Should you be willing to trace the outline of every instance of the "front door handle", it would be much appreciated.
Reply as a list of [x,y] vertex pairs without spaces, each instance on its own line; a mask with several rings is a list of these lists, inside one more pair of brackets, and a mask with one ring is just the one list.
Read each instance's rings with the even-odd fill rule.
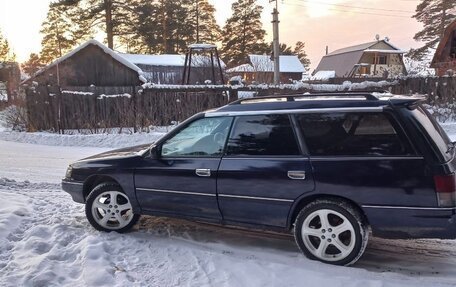
[[288,173],[287,174],[290,179],[299,180],[304,180],[306,177],[306,172],[304,171],[288,171]]
[[211,175],[211,170],[209,169],[196,169],[196,175],[203,177],[210,177]]

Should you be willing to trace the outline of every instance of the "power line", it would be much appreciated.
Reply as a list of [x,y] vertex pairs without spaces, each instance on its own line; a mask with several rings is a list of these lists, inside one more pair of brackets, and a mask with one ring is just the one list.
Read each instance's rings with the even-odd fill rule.
[[[327,8],[327,10],[334,11],[349,13],[360,14],[368,15],[383,16],[389,17],[404,18],[411,18],[411,16],[395,15],[387,14],[373,13],[358,11],[349,10],[345,10],[333,8]],[[293,3],[284,2],[283,4],[287,5],[291,5],[303,7],[307,8],[311,7],[307,4],[303,4]]]
[[389,12],[409,13],[415,13],[412,11],[401,10],[391,9],[378,8],[366,7],[354,6],[342,4],[335,4],[322,2],[318,1],[302,0],[297,0],[299,1],[316,4],[321,5],[334,6],[348,8],[352,8],[366,10],[386,11]]

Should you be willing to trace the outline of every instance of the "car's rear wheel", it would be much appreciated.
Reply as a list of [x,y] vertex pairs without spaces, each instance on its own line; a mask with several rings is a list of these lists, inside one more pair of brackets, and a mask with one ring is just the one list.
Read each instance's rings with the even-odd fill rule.
[[96,186],[90,193],[87,198],[85,210],[86,216],[91,225],[96,229],[102,231],[108,231],[124,232],[129,230],[139,219],[139,215],[133,213],[133,209],[130,200],[119,185],[112,183],[105,183]]
[[310,203],[301,210],[296,219],[294,233],[296,241],[300,249],[308,258],[326,263],[338,265],[349,265],[355,263],[362,255],[366,247],[368,239],[368,227],[365,221],[359,212],[349,204],[343,201],[328,199],[323,199]]

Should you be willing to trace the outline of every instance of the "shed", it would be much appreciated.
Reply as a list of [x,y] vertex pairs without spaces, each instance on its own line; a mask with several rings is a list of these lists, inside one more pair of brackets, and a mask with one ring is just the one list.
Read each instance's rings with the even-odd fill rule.
[[40,70],[32,76],[24,81],[23,84],[28,84],[35,82],[41,85],[80,86],[137,86],[146,82],[141,69],[101,43],[95,40],[90,40],[81,45],[69,53],[56,60]]
[[444,33],[434,55],[433,59],[431,63],[431,67],[435,69],[438,76],[442,76],[446,74],[451,70],[453,73],[456,72],[456,20],[446,28]]
[[335,71],[336,77],[392,77],[407,74],[402,55],[406,52],[396,47],[386,39],[352,46],[336,50],[324,56],[317,67],[314,73],[322,71]]
[[[274,67],[274,63],[269,55],[249,55],[247,63],[241,65],[227,70],[227,74],[231,77],[236,76],[240,76],[248,83],[254,81],[260,83],[273,83]],[[280,55],[280,64],[281,82],[289,82],[295,80],[301,80],[304,72],[306,71],[299,59],[296,55]]]

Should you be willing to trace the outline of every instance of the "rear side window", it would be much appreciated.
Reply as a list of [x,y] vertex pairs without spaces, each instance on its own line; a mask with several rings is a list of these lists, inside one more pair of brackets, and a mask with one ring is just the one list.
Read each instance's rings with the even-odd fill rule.
[[298,146],[288,115],[260,115],[258,116],[241,116],[236,118],[231,135],[228,141],[227,148],[227,155],[273,156],[284,155],[300,155]]
[[412,148],[405,137],[401,134],[399,129],[392,118],[382,113],[327,113],[323,114],[302,114],[297,116],[303,134],[310,154],[318,156],[332,156],[336,155],[353,156],[386,156],[409,155],[413,154]]

